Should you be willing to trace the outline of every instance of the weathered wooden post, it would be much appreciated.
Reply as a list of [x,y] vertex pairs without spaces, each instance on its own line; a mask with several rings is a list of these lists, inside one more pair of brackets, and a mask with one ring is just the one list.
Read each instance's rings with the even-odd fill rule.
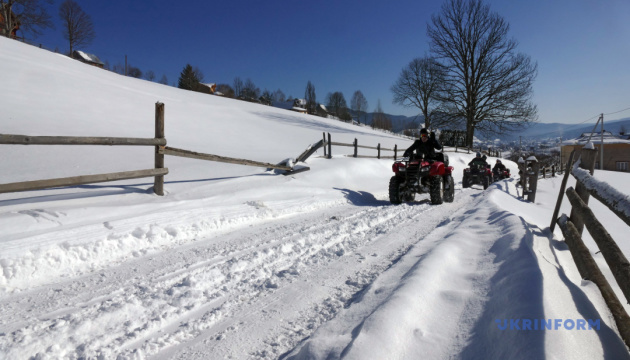
[[551,168],[552,172],[551,176],[554,177],[556,176],[556,166],[554,163]]
[[381,156],[380,156],[381,154],[380,143],[377,145],[377,149],[378,153],[377,157],[379,160]]
[[394,159],[398,158],[397,157],[397,146],[395,143],[394,150]]
[[[590,141],[580,150],[579,167],[588,171],[593,176],[597,150]],[[575,188],[575,191],[585,204],[588,204],[590,193],[582,183],[578,181]],[[584,227],[584,223],[580,217],[576,215],[575,211],[573,208],[570,215],[570,219],[575,226],[580,236],[582,235]],[[568,167],[566,171],[572,171]]]
[[[155,103],[155,139],[165,139],[165,127],[164,104],[159,102]],[[154,193],[163,197],[164,193],[164,175],[156,175],[154,179]],[[155,168],[160,169],[164,168],[164,154],[160,154],[160,146],[156,144],[155,149]]]
[[323,143],[324,155],[325,159],[327,157],[327,153],[326,148],[327,150],[326,143],[326,134],[327,133],[323,132]]
[[537,181],[539,176],[540,164],[534,156],[530,156],[527,160],[531,166],[531,172],[528,174],[529,178],[529,184],[528,201],[535,202],[536,193],[537,187]]
[[332,153],[331,136],[329,132],[328,135],[328,159],[331,159],[332,157]]
[[354,140],[354,153],[353,157],[356,158],[357,158],[358,152],[358,142],[356,137]]
[[517,161],[519,169],[520,175],[520,181],[523,193],[522,194],[523,199],[525,197],[525,193],[527,190],[527,180],[526,171],[525,160],[521,157],[519,157],[518,161]]
[[[558,197],[555,209],[553,214],[551,223],[550,227],[551,233],[553,233],[557,220],[560,208],[564,194],[569,174],[569,172],[565,172]],[[575,152],[574,149],[570,154],[567,164],[567,168],[572,163]],[[561,162],[561,166],[563,165]]]

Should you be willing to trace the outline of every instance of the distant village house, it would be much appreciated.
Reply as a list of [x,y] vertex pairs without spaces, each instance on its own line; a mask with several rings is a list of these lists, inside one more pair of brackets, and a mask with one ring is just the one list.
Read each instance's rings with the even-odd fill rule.
[[216,84],[212,83],[206,83],[208,84],[202,83],[198,83],[193,90],[199,92],[209,94],[215,94],[216,92]]
[[[613,171],[630,172],[630,141],[624,136],[616,136],[610,132],[604,130],[603,135],[603,149],[604,153],[603,170]],[[586,144],[590,140],[598,151],[596,159],[595,169],[601,169],[600,165],[602,140],[602,133],[582,133],[579,138],[563,141],[561,145],[561,158],[563,163],[567,162],[571,152],[576,149],[575,159],[579,157],[579,153]]]
[[80,61],[85,63],[91,65],[101,68],[104,68],[104,64],[96,55],[92,54],[85,53],[85,52],[77,50],[73,52],[73,58]]

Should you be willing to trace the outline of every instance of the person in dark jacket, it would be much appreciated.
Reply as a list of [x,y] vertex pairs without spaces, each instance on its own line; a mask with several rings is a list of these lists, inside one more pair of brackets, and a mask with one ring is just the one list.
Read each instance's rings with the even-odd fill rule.
[[403,157],[410,157],[415,150],[418,158],[423,157],[428,160],[435,160],[444,161],[442,153],[436,154],[435,150],[441,150],[442,146],[439,141],[435,136],[435,132],[428,133],[427,129],[423,128],[420,132],[420,139],[415,141],[408,149],[404,152]]
[[468,163],[468,166],[480,167],[485,169],[487,166],[486,158],[484,155],[483,158],[480,152],[476,152],[476,157]]
[[506,169],[505,165],[503,164],[502,164],[501,160],[497,159],[497,160],[494,167],[493,168],[493,172],[498,173],[500,172],[498,171],[505,171]]

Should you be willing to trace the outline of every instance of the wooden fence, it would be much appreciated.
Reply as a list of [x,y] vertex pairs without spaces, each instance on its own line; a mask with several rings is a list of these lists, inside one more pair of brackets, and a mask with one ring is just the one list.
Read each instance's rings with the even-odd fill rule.
[[[397,158],[398,150],[397,145],[394,146],[394,149],[382,148],[380,143],[375,147],[371,146],[359,145],[357,139],[355,138],[352,144],[336,142],[332,142],[330,133],[325,133],[323,133],[323,138],[322,142],[324,146],[324,157],[331,159],[332,157],[332,146],[352,147],[354,151],[352,155],[344,155],[347,156],[351,156],[355,158],[360,158],[395,159]],[[376,150],[377,154],[376,156],[360,155],[358,153],[358,148]],[[394,152],[394,156],[381,156],[381,151],[390,151]],[[327,134],[328,139],[326,139],[326,134]]]
[[[155,138],[88,137],[50,136],[36,136],[0,134],[0,144],[11,145],[96,145],[119,146],[155,146],[154,168],[150,169],[92,175],[75,176],[71,177],[0,184],[0,193],[14,192],[45,189],[56,187],[73,186],[113,181],[150,177],[154,177],[154,193],[160,196],[164,195],[164,176],[169,173],[165,166],[164,155],[169,155],[220,162],[284,170],[286,174],[304,171],[310,169],[306,166],[296,170],[286,164],[273,164],[243,159],[231,158],[168,147],[164,129],[164,104],[157,102],[155,106]],[[314,145],[310,147],[298,157],[296,162],[305,160],[323,145],[321,140]]]
[[[570,166],[575,152],[571,153],[554,212],[552,218],[550,228],[552,235],[556,224],[560,226],[564,237],[582,278],[592,281],[598,286],[613,316],[620,334],[626,345],[630,347],[630,318],[619,299],[602,273],[582,239],[583,230],[585,225],[596,243],[627,301],[630,301],[630,264],[623,253],[587,204],[591,195],[605,205],[623,221],[630,226],[630,216],[623,209],[630,209],[630,202],[627,197],[592,177],[597,153],[597,149],[583,149],[580,158],[577,162],[580,167]],[[559,209],[564,196],[567,180],[569,174],[573,175],[577,181],[575,189],[571,187],[566,190],[566,194],[572,206],[571,214],[568,218],[565,214],[558,218]]]

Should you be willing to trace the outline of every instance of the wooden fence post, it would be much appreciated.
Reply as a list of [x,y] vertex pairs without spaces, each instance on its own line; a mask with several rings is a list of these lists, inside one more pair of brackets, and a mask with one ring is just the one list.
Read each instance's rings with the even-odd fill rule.
[[[160,139],[165,139],[165,128],[164,105],[163,103],[157,102],[155,105],[155,138]],[[164,175],[157,175],[154,179],[154,193],[160,196],[164,196]],[[160,153],[160,146],[155,146],[155,168],[160,169],[164,168],[164,155]]]
[[[556,224],[560,208],[565,191],[566,186],[568,178],[570,172],[566,171],[564,175],[561,185],[560,191],[554,212],[552,218],[550,228],[552,235]],[[575,152],[574,149],[570,154],[567,164],[567,167],[570,167],[572,163]]]
[[327,157],[326,144],[326,134],[327,133],[323,132],[323,142],[324,146],[323,147],[324,151],[324,155],[325,159]]
[[[584,169],[590,172],[592,176],[594,172],[594,168],[597,152],[597,148],[590,149],[582,148],[580,152],[580,168]],[[584,203],[588,205],[590,194],[586,187],[580,182],[578,181],[576,185],[575,190]],[[581,237],[584,227],[584,223],[581,218],[575,216],[575,211],[572,209],[570,216],[570,218],[578,232]],[[567,171],[571,171],[571,170],[567,168]]]
[[356,137],[354,140],[354,153],[353,157],[356,158],[357,158],[358,152],[358,142]]
[[329,132],[328,135],[328,159],[331,159],[332,157],[332,153],[331,136]]
[[532,163],[532,174],[527,176],[529,176],[529,184],[528,201],[533,202],[535,202],[536,193],[537,189],[537,184],[539,173],[540,168],[540,164],[536,161]]
[[381,155],[380,142],[377,146],[377,149],[378,153],[377,158],[380,159]]
[[397,144],[395,144],[394,151],[394,159],[398,158],[397,157]]

